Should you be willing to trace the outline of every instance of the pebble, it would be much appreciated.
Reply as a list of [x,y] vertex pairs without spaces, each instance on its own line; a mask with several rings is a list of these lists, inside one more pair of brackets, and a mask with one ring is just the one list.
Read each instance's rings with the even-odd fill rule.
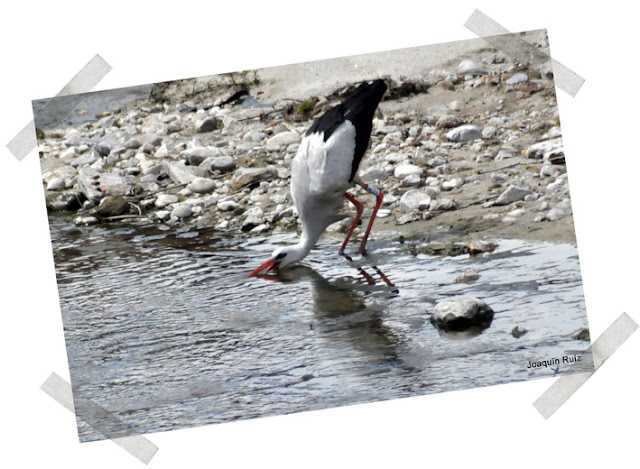
[[60,177],[56,177],[49,180],[46,189],[52,191],[57,191],[64,190],[65,188],[65,182],[64,178]]
[[403,163],[396,167],[394,171],[394,176],[399,179],[403,179],[410,175],[416,175],[421,176],[424,170],[418,166],[408,163]]
[[451,128],[460,126],[462,124],[462,120],[456,116],[452,115],[447,115],[440,117],[436,123],[436,128],[442,129],[443,128]]
[[189,189],[193,192],[203,194],[212,192],[216,189],[217,185],[216,181],[206,178],[197,177],[193,179],[189,185]]
[[239,207],[239,206],[235,201],[229,200],[225,200],[227,201],[222,201],[217,203],[217,208],[222,211],[232,211]]
[[505,159],[512,158],[514,155],[513,150],[503,148],[498,151],[498,152],[495,157],[496,162],[497,161]]
[[497,128],[493,126],[487,126],[485,127],[484,127],[481,134],[483,139],[489,139],[494,138],[497,134]]
[[177,196],[170,194],[162,194],[157,197],[155,202],[155,206],[159,208],[163,208],[171,204],[176,203],[180,200]]
[[460,63],[456,69],[456,74],[467,75],[485,75],[488,73],[487,69],[480,65],[470,60],[465,60]]
[[294,131],[289,131],[280,133],[270,138],[267,142],[267,149],[272,150],[276,150],[283,146],[287,146],[296,143],[300,143],[301,139],[300,134]]
[[449,191],[461,186],[465,183],[464,182],[463,180],[459,178],[453,178],[442,183],[442,189],[445,191]]
[[196,121],[196,133],[206,133],[211,132],[217,129],[219,125],[219,120],[215,117],[209,117],[202,120]]
[[518,187],[511,184],[507,189],[507,190],[502,193],[495,202],[495,205],[507,205],[517,201],[525,200],[524,199],[525,196],[532,193],[530,189]]
[[472,125],[463,125],[453,129],[449,131],[446,135],[447,140],[455,142],[465,142],[481,138],[482,134],[476,126]]
[[431,203],[431,198],[425,193],[417,189],[413,189],[408,191],[402,196],[400,200],[399,205],[400,210],[406,213],[412,212],[412,211],[417,209],[422,210],[428,209]]
[[469,269],[454,280],[458,283],[470,283],[475,281],[479,279],[479,273],[472,269]]
[[515,84],[529,81],[529,78],[527,74],[523,73],[520,72],[515,74],[509,78],[505,81],[506,84],[511,85]]
[[141,142],[137,139],[133,138],[125,142],[124,147],[127,149],[137,149],[141,146]]
[[177,204],[171,212],[171,217],[175,217],[180,219],[190,217],[192,214],[192,206],[189,204],[181,203],[183,204]]
[[448,106],[450,110],[455,111],[459,111],[463,110],[465,106],[463,102],[461,101],[459,101],[455,100],[457,101],[452,101]]
[[401,184],[404,187],[416,187],[420,185],[421,181],[420,176],[417,174],[411,174],[402,179]]
[[456,331],[465,330],[473,327],[486,328],[490,326],[494,315],[492,308],[485,302],[476,298],[464,298],[454,298],[441,301],[436,305],[434,313],[430,317],[430,321],[435,327],[448,331]]
[[522,336],[528,332],[527,329],[524,328],[520,326],[517,326],[512,329],[511,334],[514,338],[518,338]]

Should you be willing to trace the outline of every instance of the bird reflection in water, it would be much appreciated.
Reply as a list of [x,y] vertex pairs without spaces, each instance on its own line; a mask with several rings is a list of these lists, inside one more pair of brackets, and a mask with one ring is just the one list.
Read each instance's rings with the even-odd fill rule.
[[[399,290],[377,266],[371,266],[372,273],[362,266],[355,267],[357,275],[340,277],[332,281],[328,280],[311,267],[303,265],[295,265],[276,273],[262,274],[257,277],[279,282],[308,282],[311,286],[315,319],[310,325],[311,329],[320,334],[320,337],[347,341],[349,346],[366,353],[367,357],[377,363],[397,361],[399,356],[398,348],[402,343],[402,339],[383,321],[383,312],[389,299],[397,295]],[[349,256],[343,256],[352,262]]]

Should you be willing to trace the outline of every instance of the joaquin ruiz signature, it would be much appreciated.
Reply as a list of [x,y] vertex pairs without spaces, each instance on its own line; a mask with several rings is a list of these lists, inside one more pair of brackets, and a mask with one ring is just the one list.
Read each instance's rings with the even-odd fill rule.
[[553,358],[545,360],[539,361],[529,361],[527,367],[528,368],[537,368],[553,366],[558,365],[561,363],[575,363],[581,361],[581,355],[571,355],[569,356],[564,356],[560,358]]

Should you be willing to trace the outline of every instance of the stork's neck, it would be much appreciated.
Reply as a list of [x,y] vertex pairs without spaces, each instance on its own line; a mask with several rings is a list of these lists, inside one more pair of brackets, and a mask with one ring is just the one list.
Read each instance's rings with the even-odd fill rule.
[[300,240],[296,245],[292,246],[292,251],[295,251],[297,260],[300,260],[307,256],[313,247],[314,247],[324,230],[316,229],[310,229],[304,225],[303,228]]

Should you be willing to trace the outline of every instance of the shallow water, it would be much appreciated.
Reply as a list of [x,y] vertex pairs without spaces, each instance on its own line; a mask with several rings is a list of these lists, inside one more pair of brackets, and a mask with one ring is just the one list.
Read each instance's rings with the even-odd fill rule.
[[[397,242],[370,241],[368,258],[351,261],[337,255],[338,240],[324,238],[302,266],[282,270],[281,275],[249,279],[245,277],[278,246],[295,241],[294,233],[263,238],[241,235],[229,236],[210,230],[139,228],[116,226],[78,228],[55,216],[50,221],[67,347],[81,441],[105,438],[84,422],[89,422],[110,438],[136,432],[144,433],[350,404],[504,383],[554,375],[570,368],[526,368],[530,361],[539,361],[582,352],[590,343],[571,340],[570,335],[587,324],[577,251],[572,245],[502,239],[496,251],[481,257],[435,257],[405,253]],[[429,323],[429,315],[437,301],[456,296],[472,296],[485,300],[496,312],[490,328],[472,333],[441,333]],[[479,280],[470,284],[455,283],[455,278],[470,267],[480,274]],[[530,332],[517,339],[509,333],[517,325]]]

